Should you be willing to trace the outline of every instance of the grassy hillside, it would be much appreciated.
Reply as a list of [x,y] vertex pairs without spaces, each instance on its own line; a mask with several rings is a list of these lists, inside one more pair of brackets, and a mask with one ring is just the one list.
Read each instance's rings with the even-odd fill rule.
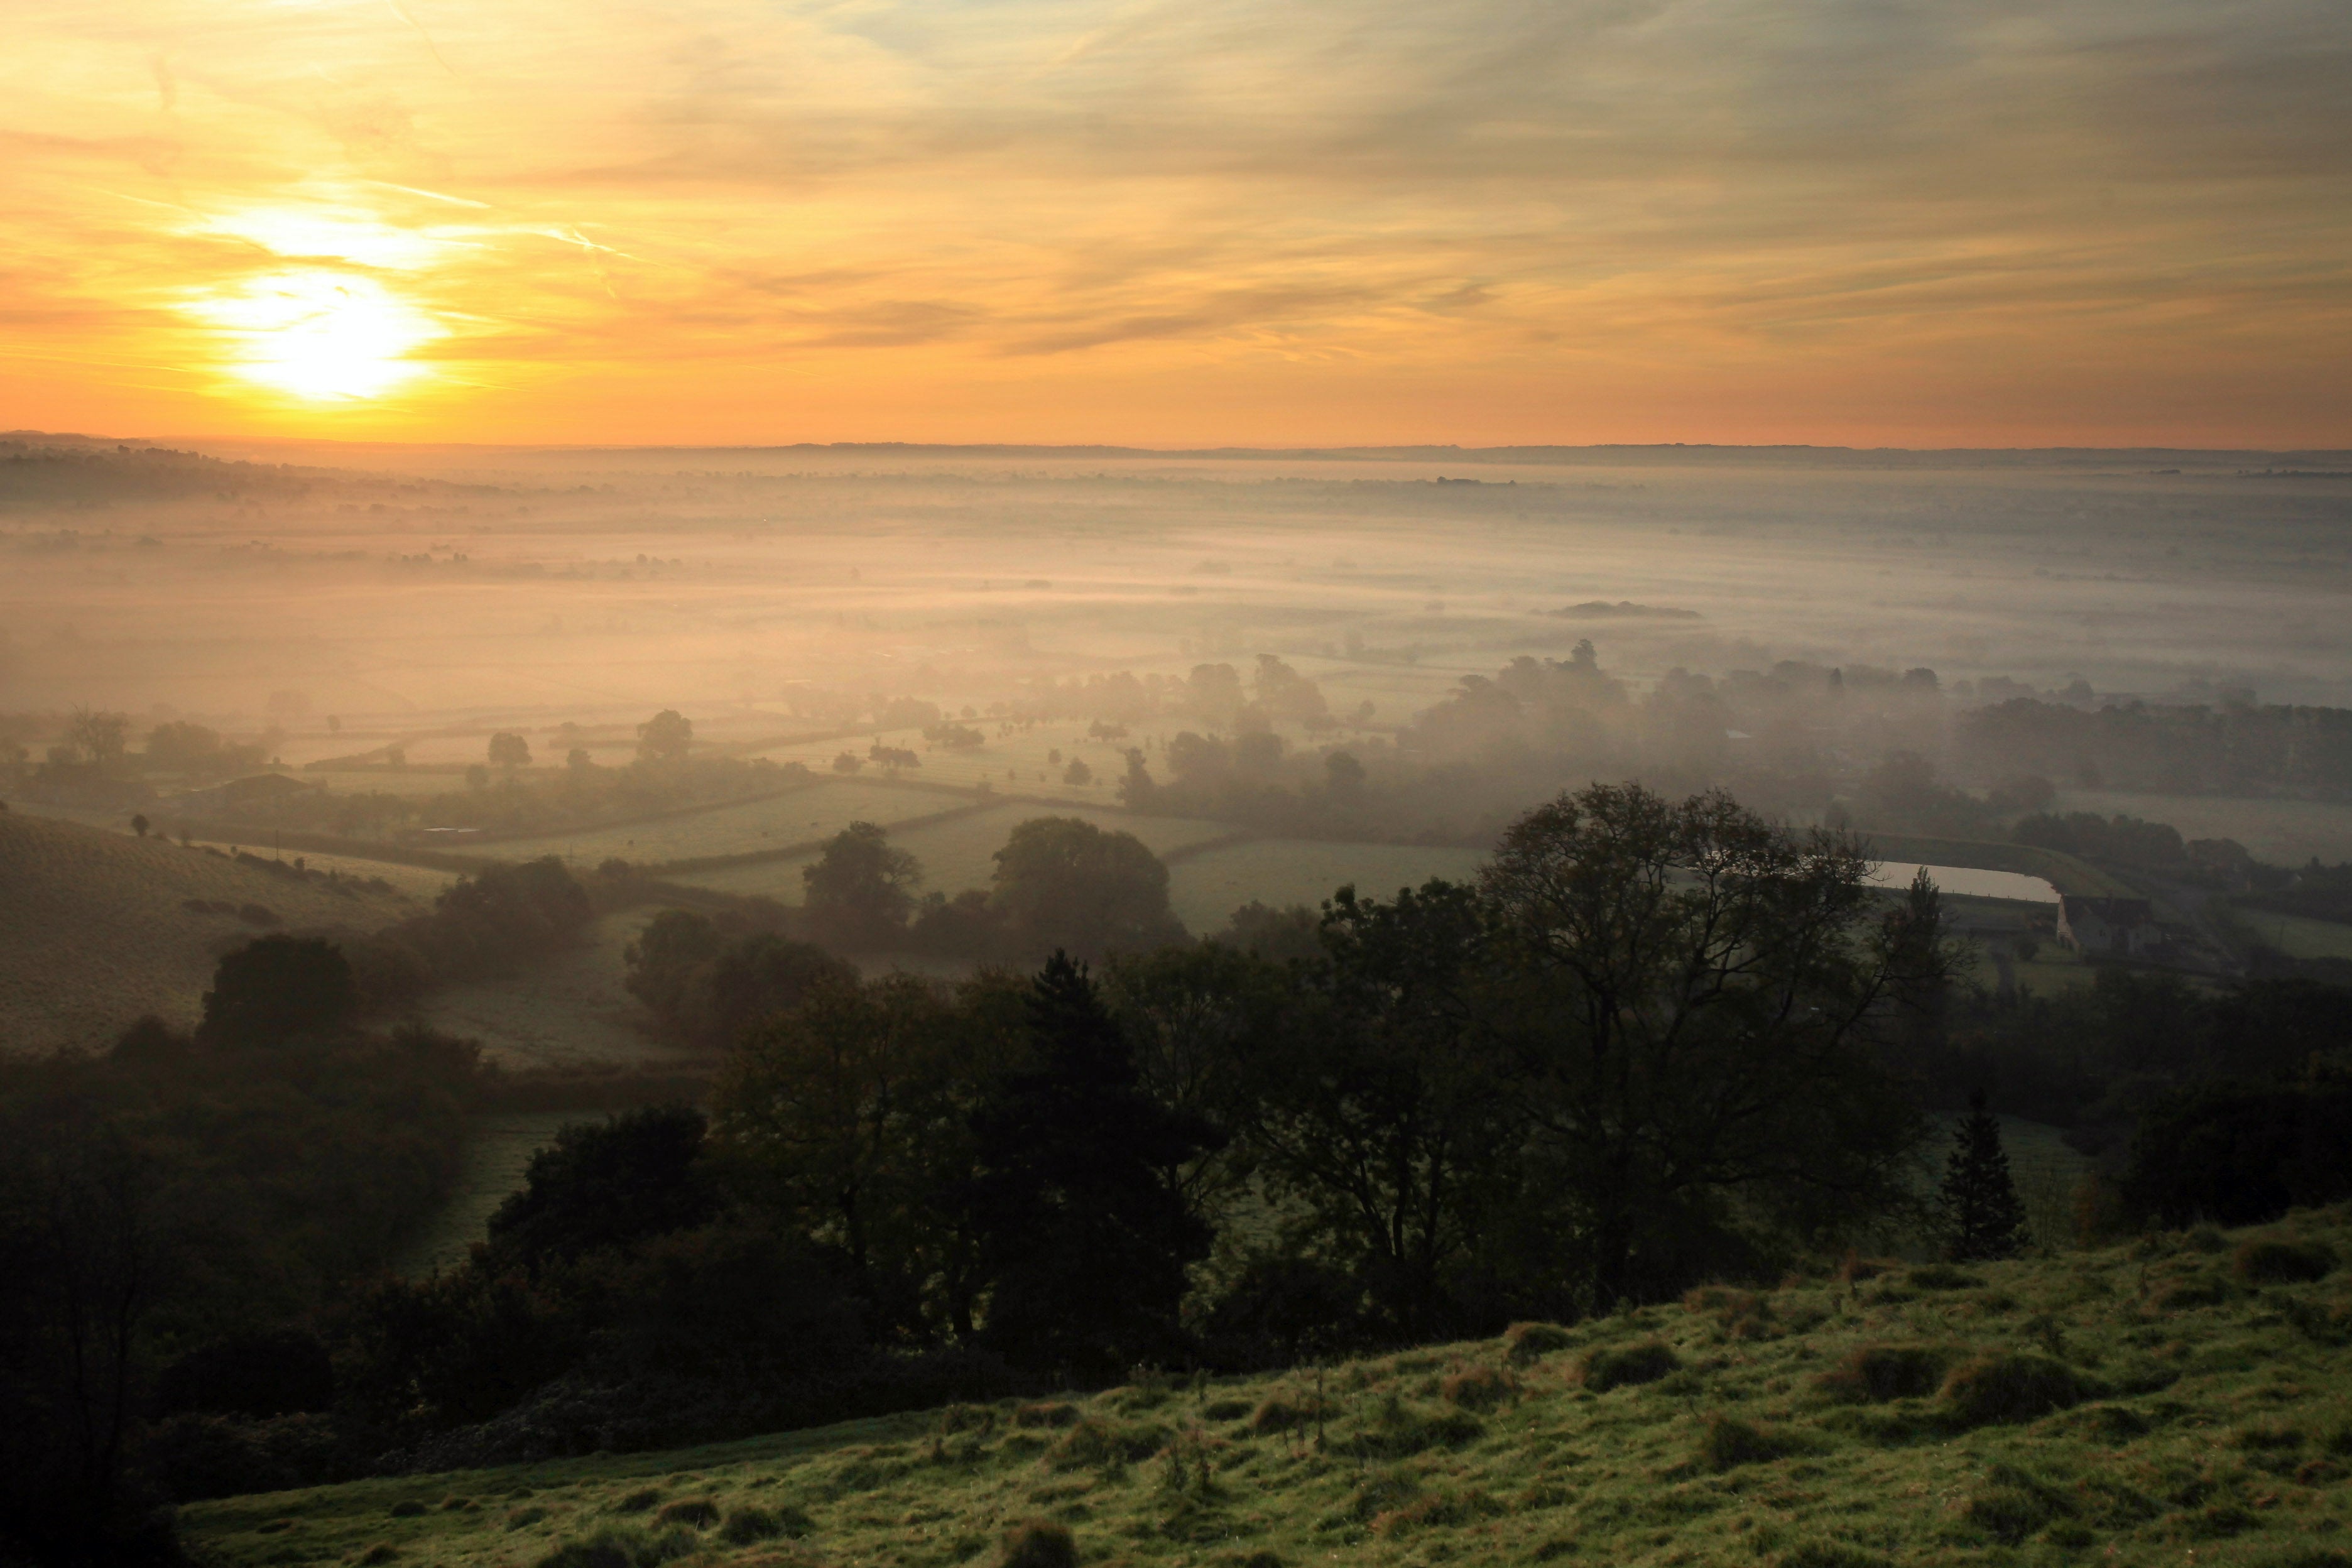
[[1608,1320],[1274,1376],[1193,1384],[1150,1380],[1092,1397],[961,1407],[689,1450],[385,1479],[193,1505],[183,1520],[203,1560],[224,1564],[405,1563],[625,1568],[664,1561],[755,1565],[993,1563],[1008,1530],[1040,1518],[1072,1531],[1080,1561],[1248,1565],[1319,1563],[1756,1563],[1768,1568],[1862,1568],[1874,1563],[2233,1563],[2329,1568],[2352,1561],[2352,1278],[2347,1214],[2330,1210],[2260,1234],[2167,1236],[2110,1251],[1972,1268],[1859,1268],[1755,1295],[1724,1289]]
[[0,1050],[23,1051],[104,1043],[139,1015],[152,1011],[177,1023],[193,1023],[220,953],[269,929],[336,931],[373,930],[424,907],[405,892],[372,890],[354,881],[333,885],[233,859],[221,852],[15,812],[0,813]]

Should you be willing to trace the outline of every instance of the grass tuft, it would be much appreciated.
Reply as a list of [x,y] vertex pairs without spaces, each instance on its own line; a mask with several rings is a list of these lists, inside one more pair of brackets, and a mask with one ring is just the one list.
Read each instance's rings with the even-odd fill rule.
[[1073,1534],[1067,1527],[1051,1520],[1033,1519],[1015,1526],[1004,1538],[1000,1548],[997,1568],[1076,1568],[1078,1559]]
[[1076,1405],[1065,1402],[1026,1404],[1017,1406],[1013,1413],[1013,1424],[1018,1429],[1060,1429],[1076,1425],[1081,1417]]
[[1570,1330],[1553,1323],[1528,1321],[1511,1324],[1503,1335],[1507,1359],[1514,1366],[1529,1366],[1548,1354],[1568,1348],[1575,1342]]
[[1745,1465],[1771,1462],[1804,1451],[1811,1446],[1799,1435],[1785,1429],[1717,1413],[1707,1416],[1697,1454],[1700,1463],[1720,1473]]
[[2065,1364],[2043,1356],[1997,1352],[1965,1362],[1949,1373],[1941,1391],[1947,1415],[1962,1426],[2022,1423],[2074,1406],[2093,1393],[2086,1382]]
[[2333,1270],[2336,1261],[2334,1250],[2322,1243],[2299,1243],[2274,1238],[2258,1238],[2241,1245],[2232,1256],[2232,1271],[2241,1281],[2251,1284],[2301,1283],[2317,1281]]
[[1851,1402],[1885,1403],[1905,1398],[1925,1397],[1937,1391],[1953,1360],[1949,1352],[1927,1345],[1865,1345],[1851,1352],[1837,1367],[1818,1376],[1815,1385],[1832,1397]]
[[1492,1410],[1517,1394],[1518,1381],[1503,1370],[1485,1365],[1470,1365],[1450,1372],[1441,1383],[1441,1396],[1448,1403],[1465,1409],[1479,1411]]
[[1681,1360],[1671,1345],[1657,1338],[1622,1347],[1596,1347],[1580,1357],[1574,1373],[1576,1381],[1594,1394],[1605,1393],[1619,1387],[1649,1384],[1663,1379],[1681,1366]]
[[720,1510],[715,1502],[706,1498],[680,1500],[661,1508],[656,1517],[660,1524],[698,1529],[707,1528],[720,1519]]

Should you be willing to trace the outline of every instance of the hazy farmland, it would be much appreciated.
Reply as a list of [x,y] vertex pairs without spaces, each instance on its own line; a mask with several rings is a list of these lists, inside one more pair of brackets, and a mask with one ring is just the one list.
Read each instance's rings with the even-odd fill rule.
[[[0,704],[28,772],[78,706],[124,712],[132,740],[167,721],[204,725],[335,793],[447,797],[483,788],[491,735],[520,736],[530,763],[500,776],[545,791],[629,763],[647,716],[673,709],[693,721],[697,755],[801,764],[816,781],[736,805],[629,812],[531,837],[491,837],[467,853],[670,867],[698,888],[795,901],[813,845],[856,819],[889,825],[940,892],[984,885],[1012,823],[1063,809],[1133,832],[1171,860],[1177,910],[1194,931],[1213,930],[1244,901],[1317,903],[1344,881],[1379,892],[1474,867],[1498,817],[1447,816],[1457,791],[1436,786],[1381,828],[1123,811],[1118,795],[1130,748],[1165,785],[1180,731],[1216,729],[1169,697],[1197,666],[1279,658],[1317,690],[1317,714],[1261,717],[1287,778],[1318,781],[1327,754],[1345,751],[1383,778],[1412,771],[1415,716],[1518,657],[1564,660],[1583,641],[1636,703],[1689,673],[1726,680],[1785,661],[1933,672],[1958,710],[1970,692],[2090,690],[2101,700],[2351,702],[2352,480],[2268,478],[2243,454],[1872,454],[1646,449],[1238,456],[850,448],[627,452],[224,445],[177,457],[59,438],[0,479]],[[556,976],[437,996],[434,1015],[522,1056],[608,1058],[633,1048],[614,936]],[[2352,805],[2332,800],[2126,794],[2064,778],[2057,807],[2143,816],[2287,863],[2352,853]],[[1998,867],[2087,891],[2120,889],[2105,873],[2025,850],[1882,834],[1892,858]],[[52,798],[18,805],[121,830],[123,808]],[[422,898],[448,875],[386,866],[381,875]],[[1878,757],[1865,748],[1827,758],[1842,789]],[[7,489],[43,462],[65,477],[38,493]],[[174,1005],[193,1005],[191,956]]]

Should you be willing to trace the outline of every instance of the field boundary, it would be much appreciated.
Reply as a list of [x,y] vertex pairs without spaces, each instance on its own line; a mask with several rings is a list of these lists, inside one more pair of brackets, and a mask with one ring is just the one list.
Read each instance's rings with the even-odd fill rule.
[[[730,855],[690,858],[667,861],[645,863],[639,869],[651,878],[697,874],[793,859],[822,850],[838,833],[789,844]],[[933,826],[991,811],[1002,802],[977,802],[886,825],[885,832],[892,833]]]

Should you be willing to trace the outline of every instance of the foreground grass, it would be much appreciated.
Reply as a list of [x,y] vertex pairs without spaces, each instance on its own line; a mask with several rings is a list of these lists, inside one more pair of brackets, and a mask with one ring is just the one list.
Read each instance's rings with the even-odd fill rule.
[[400,1478],[195,1505],[184,1517],[194,1549],[212,1563],[499,1564],[632,1568],[661,1562],[739,1565],[993,1563],[1016,1524],[1045,1518],[1071,1531],[1080,1561],[1263,1567],[1315,1563],[1760,1563],[1778,1568],[1866,1568],[1873,1563],[2352,1565],[2352,1217],[2337,1209],[2255,1233],[2172,1235],[2104,1252],[1970,1268],[1861,1268],[1758,1294],[1723,1289],[1609,1320],[1260,1378],[1190,1384],[1150,1379],[1087,1398],[966,1406],[687,1450]]

